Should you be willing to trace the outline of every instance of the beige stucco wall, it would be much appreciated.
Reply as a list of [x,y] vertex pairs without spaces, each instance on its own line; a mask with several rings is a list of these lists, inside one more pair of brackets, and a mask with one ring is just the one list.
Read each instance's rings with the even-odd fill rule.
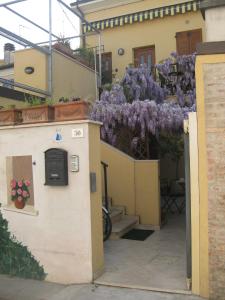
[[91,212],[92,246],[92,261],[93,275],[94,279],[100,275],[103,270],[104,266],[104,251],[102,243],[103,239],[102,214],[102,192],[101,182],[102,184],[101,177],[101,163],[100,165],[101,157],[100,134],[99,128],[95,125],[89,125],[89,164],[90,172],[96,173],[97,183],[97,190],[95,193],[91,193],[90,204],[91,202]]
[[109,165],[107,170],[108,176],[108,191],[109,197],[112,197],[112,205],[125,206],[127,215],[138,215],[140,218],[140,223],[144,225],[149,225],[160,226],[160,203],[159,180],[159,161],[137,161],[118,150],[103,142],[101,144],[101,160]]
[[200,289],[200,295],[205,297],[209,297],[209,264],[208,241],[208,192],[207,185],[208,187],[207,170],[207,163],[205,127],[205,119],[204,96],[204,79],[203,68],[204,56],[202,57],[198,56],[196,60],[196,88],[197,104],[198,136],[198,150],[199,170],[201,170],[199,174],[199,184],[200,218],[200,239],[199,243],[200,251],[201,255],[199,264],[200,272],[200,281],[199,285]]
[[[146,21],[140,23],[136,23],[109,29],[102,30],[102,43],[104,46],[104,52],[112,52],[113,73],[118,68],[117,78],[121,78],[123,75],[126,67],[134,62],[134,57],[133,49],[138,47],[151,46],[155,46],[156,63],[168,57],[172,51],[176,51],[176,40],[175,36],[177,32],[202,28],[203,34],[203,42],[205,39],[204,21],[199,10],[198,12],[191,12],[183,14]],[[89,21],[103,20],[113,16],[119,16],[130,12],[139,11],[164,5],[168,5],[168,1],[152,1],[143,1],[131,4],[108,9],[89,14],[86,16]],[[97,36],[86,37],[88,46],[95,47],[98,43]],[[118,48],[122,48],[126,51],[122,57],[118,55]],[[184,1],[170,1],[170,4],[181,2]]]
[[[0,144],[0,198],[3,205],[2,211],[4,216],[9,222],[9,228],[19,241],[28,247],[37,260],[43,265],[46,273],[48,273],[47,280],[66,284],[91,282],[96,274],[101,271],[103,259],[103,252],[102,229],[100,225],[101,220],[96,220],[97,217],[101,217],[101,184],[99,172],[100,158],[98,152],[94,152],[91,146],[94,140],[99,145],[99,125],[85,121],[75,122],[53,123],[12,127],[0,128],[1,139]],[[32,155],[33,164],[34,207],[27,206],[21,211],[7,205],[6,156]],[[60,148],[68,151],[69,186],[61,187],[45,186],[45,173],[44,152],[50,148]],[[70,171],[70,155],[78,155],[80,162],[80,171],[76,173]],[[90,190],[90,171],[97,173],[97,192],[92,194]],[[83,128],[84,138],[72,138],[72,129],[79,129]],[[53,140],[57,130],[61,130],[63,141],[58,143]],[[20,147],[15,147],[16,143]]]
[[159,161],[135,161],[134,165],[135,165],[134,173],[135,175],[135,214],[140,216],[140,223],[148,225],[149,224],[153,225],[160,226],[161,222],[160,192],[159,169]]
[[79,63],[79,62],[56,51],[54,51],[53,54],[53,99],[57,101],[61,97],[79,97],[85,100],[92,100],[90,101],[96,100],[96,79],[95,72],[89,68]]
[[220,41],[225,41],[225,29],[224,31],[225,25],[225,5],[224,7],[212,8],[206,10],[205,12],[206,40],[207,42]]
[[[57,102],[62,97],[79,97],[85,100],[96,100],[96,79],[95,72],[89,68],[81,64],[77,61],[55,50],[54,49],[52,57],[52,68],[53,76],[52,80],[53,90],[52,99]],[[14,75],[15,81],[33,87],[40,89],[44,91],[48,90],[48,59],[46,55],[34,49],[25,49],[27,50],[16,51],[15,56]],[[24,69],[28,66],[34,67],[34,73],[29,75],[24,72]],[[16,88],[20,91],[22,89]]]
[[[15,52],[14,59],[14,78],[15,82],[16,82],[31,86],[35,88],[43,90],[47,90],[48,87],[47,82],[47,56],[44,54],[40,52],[35,49],[26,49],[24,50],[20,50]],[[24,72],[24,69],[29,66],[30,66],[34,68],[34,73],[29,75]]]
[[[123,2],[128,2],[126,3],[112,7],[113,6],[111,5],[105,5],[106,7],[89,13],[86,13],[86,16],[89,21],[95,21],[99,20],[113,17],[127,14],[146,10],[151,9],[162,7],[175,4],[183,3],[186,1],[184,0],[170,0],[168,4],[168,0],[136,0],[138,1],[133,1],[133,3],[128,3],[130,1],[125,1]],[[111,6],[110,9],[106,6]]]
[[192,252],[192,292],[197,295],[201,294],[200,293],[200,234],[200,213],[199,190],[199,168],[198,149],[197,126],[197,117],[196,113],[192,112],[193,113],[189,113],[188,127],[189,137],[189,142],[190,164],[190,176],[191,198],[191,220]]

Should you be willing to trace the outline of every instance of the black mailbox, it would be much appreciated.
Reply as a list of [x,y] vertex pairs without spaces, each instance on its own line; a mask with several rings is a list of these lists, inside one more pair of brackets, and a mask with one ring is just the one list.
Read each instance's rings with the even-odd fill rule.
[[61,149],[57,149],[53,148],[52,149],[48,149],[45,153],[45,181],[46,179],[45,185],[56,186],[64,186],[68,185],[68,158],[67,151]]

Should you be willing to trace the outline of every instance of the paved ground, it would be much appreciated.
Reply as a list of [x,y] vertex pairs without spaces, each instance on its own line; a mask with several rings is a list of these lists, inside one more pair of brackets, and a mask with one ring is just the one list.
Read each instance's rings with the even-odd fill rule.
[[181,215],[173,215],[169,216],[168,222],[162,230],[156,232],[144,241],[135,241],[122,239],[115,241],[107,241],[105,244],[105,263],[106,271],[101,277],[97,279],[96,283],[119,285],[126,287],[132,286],[166,290],[187,290],[186,279],[185,235],[185,214]]
[[55,284],[49,283],[30,280],[23,280],[14,278],[10,278],[5,276],[0,275],[0,300],[200,300],[200,298],[193,296],[184,295],[180,295],[142,291],[131,289],[116,288],[110,287],[90,285],[76,285],[66,286]]

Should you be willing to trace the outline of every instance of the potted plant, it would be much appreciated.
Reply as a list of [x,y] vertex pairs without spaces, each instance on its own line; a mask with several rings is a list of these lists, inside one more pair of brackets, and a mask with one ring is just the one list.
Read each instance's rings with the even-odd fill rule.
[[56,121],[60,121],[79,120],[83,120],[88,119],[89,115],[89,103],[83,100],[80,100],[80,98],[73,98],[70,100],[67,98],[63,97],[59,99],[59,104],[54,105],[55,111],[55,116],[54,120]]
[[4,109],[4,107],[1,107],[0,110],[0,126],[10,125],[14,125],[19,124],[22,122],[22,114],[21,110],[17,109],[16,109],[15,105],[10,105],[8,109]]
[[46,101],[38,97],[32,97],[26,100],[28,107],[22,109],[22,115],[23,123],[27,124],[32,123],[39,123],[50,122],[54,120],[54,108],[51,104],[51,100]]
[[18,181],[14,179],[11,182],[11,189],[12,187],[11,194],[11,199],[14,203],[15,207],[18,209],[22,209],[24,208],[26,203],[30,197],[29,189],[30,183],[30,181],[28,180],[23,180],[25,179],[19,180]]

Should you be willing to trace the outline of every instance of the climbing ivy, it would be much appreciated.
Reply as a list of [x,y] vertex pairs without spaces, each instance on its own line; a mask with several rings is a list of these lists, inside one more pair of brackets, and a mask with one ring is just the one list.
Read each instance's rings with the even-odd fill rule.
[[22,243],[18,242],[15,237],[11,235],[8,229],[8,224],[7,220],[3,218],[1,211],[0,212],[0,273],[23,278],[35,279],[40,280],[44,280],[46,276],[44,269],[34,257],[31,253],[26,246],[22,245]]

